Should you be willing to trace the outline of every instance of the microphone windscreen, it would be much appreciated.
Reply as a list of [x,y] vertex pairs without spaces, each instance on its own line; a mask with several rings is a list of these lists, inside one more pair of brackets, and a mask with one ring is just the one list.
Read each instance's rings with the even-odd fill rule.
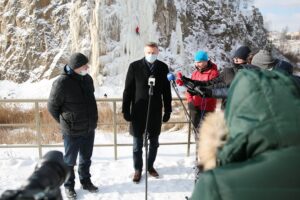
[[167,79],[170,81],[175,81],[175,77],[173,73],[172,74],[171,72],[167,74]]

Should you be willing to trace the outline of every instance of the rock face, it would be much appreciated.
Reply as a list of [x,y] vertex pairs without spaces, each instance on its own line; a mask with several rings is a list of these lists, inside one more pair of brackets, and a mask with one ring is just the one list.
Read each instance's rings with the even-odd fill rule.
[[[17,82],[23,82],[30,79],[34,81],[38,80],[48,73],[49,78],[53,72],[49,72],[50,66],[55,60],[56,55],[60,53],[60,49],[68,33],[69,24],[67,4],[63,1],[56,3],[50,3],[50,0],[42,0],[30,2],[31,1],[22,1],[2,0],[0,10],[0,25],[0,39],[1,43],[0,50],[1,54],[0,59],[0,80],[6,79],[13,80]],[[56,62],[64,62],[63,56]]]
[[[263,19],[259,11],[253,7],[251,1],[233,0],[224,1],[202,0],[132,0],[128,1],[120,0],[51,0],[20,1],[16,0],[0,0],[0,80],[13,80],[19,83],[27,81],[37,81],[45,78],[50,79],[57,75],[66,62],[71,53],[79,51],[87,55],[90,59],[91,73],[99,85],[110,75],[124,74],[130,62],[143,56],[143,44],[149,40],[159,42],[161,49],[161,58],[174,70],[180,67],[186,68],[192,61],[192,56],[194,52],[200,49],[208,51],[211,58],[221,67],[228,65],[231,54],[238,45],[247,44],[254,48],[263,47],[266,42],[266,33],[263,27]],[[139,33],[135,32],[138,27]]]

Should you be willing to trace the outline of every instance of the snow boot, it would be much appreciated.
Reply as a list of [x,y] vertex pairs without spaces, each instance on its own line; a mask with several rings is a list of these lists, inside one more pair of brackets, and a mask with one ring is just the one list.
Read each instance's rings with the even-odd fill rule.
[[92,183],[90,179],[83,179],[85,180],[80,180],[82,187],[82,189],[87,190],[92,193],[94,193],[98,192],[98,187],[97,187]]
[[69,188],[65,188],[65,192],[66,196],[69,200],[75,200],[77,196],[76,192],[75,192],[74,188],[70,187]]

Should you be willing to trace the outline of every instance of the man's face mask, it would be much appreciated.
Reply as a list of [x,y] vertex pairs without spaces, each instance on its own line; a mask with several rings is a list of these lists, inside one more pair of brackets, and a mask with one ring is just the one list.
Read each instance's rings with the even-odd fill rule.
[[89,69],[88,65],[85,65],[81,67],[74,70],[76,73],[82,76],[86,76],[87,75],[89,71],[87,70]]
[[81,70],[79,74],[82,76],[84,76],[88,74],[88,70]]
[[149,63],[153,63],[157,60],[157,56],[159,55],[155,54],[146,54],[145,59],[146,57],[146,59]]

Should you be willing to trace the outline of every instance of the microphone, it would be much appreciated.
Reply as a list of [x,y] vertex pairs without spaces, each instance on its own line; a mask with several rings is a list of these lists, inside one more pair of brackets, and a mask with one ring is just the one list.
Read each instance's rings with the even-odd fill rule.
[[176,78],[175,78],[174,74],[170,72],[170,73],[167,74],[167,79],[170,81],[175,81]]
[[176,87],[175,80],[176,79],[173,73],[169,72],[167,75],[167,78],[171,83],[173,87]]
[[148,85],[151,86],[155,86],[155,79],[154,75],[151,75],[148,80]]
[[155,86],[155,79],[154,75],[151,75],[148,80],[148,85],[150,86],[149,91],[149,95],[152,96],[153,94],[153,86]]

